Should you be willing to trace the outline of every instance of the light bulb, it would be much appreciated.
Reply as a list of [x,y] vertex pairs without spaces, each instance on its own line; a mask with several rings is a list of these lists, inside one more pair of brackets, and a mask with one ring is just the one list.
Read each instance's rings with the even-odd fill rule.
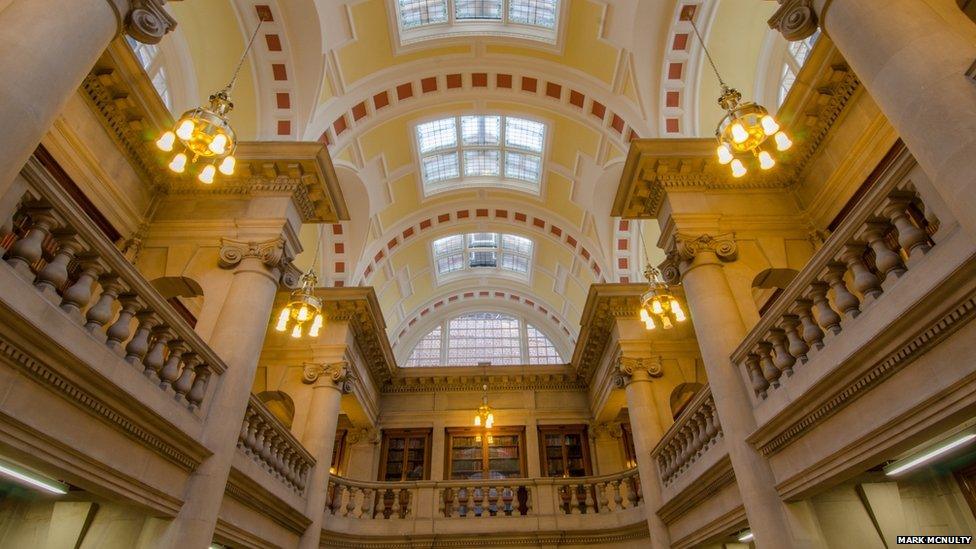
[[323,317],[321,314],[317,314],[313,320],[313,327],[317,327],[321,328],[323,326],[324,322]]
[[308,318],[309,311],[307,305],[303,305],[298,312],[296,319],[300,322],[305,322]]
[[299,324],[296,324],[293,329],[292,334],[291,332],[291,337],[296,338],[300,338],[302,334],[301,327]]
[[233,175],[236,163],[236,159],[232,156],[226,156],[219,166],[219,171],[225,175]]
[[175,155],[169,165],[168,164],[169,169],[176,173],[183,173],[185,169],[187,162],[187,158],[185,154],[181,153]]
[[156,145],[160,150],[168,152],[172,150],[175,142],[176,136],[172,131],[167,131],[156,141]]
[[768,151],[761,151],[758,156],[759,162],[761,169],[766,170],[770,169],[774,167],[776,163]]
[[734,157],[728,145],[723,143],[717,147],[717,154],[720,164],[725,165],[732,161]]
[[287,324],[289,317],[289,310],[286,308],[281,311],[278,317],[276,327],[275,326],[276,331],[283,332],[286,330]]
[[314,324],[310,327],[308,335],[314,338],[319,336],[320,326],[316,325],[313,323]]
[[652,318],[649,317],[645,322],[645,329],[648,330],[653,330],[657,327],[656,326]]
[[668,330],[673,328],[673,324],[668,316],[662,316],[662,325],[665,330]]
[[227,136],[219,132],[208,145],[209,150],[218,155],[222,155],[226,151],[226,147],[228,142]]
[[481,418],[480,416],[476,416],[474,419],[474,425],[477,426],[481,426]]
[[655,298],[652,302],[652,310],[654,313],[659,315],[663,313],[663,308],[661,302],[657,299]]
[[195,126],[193,121],[188,119],[184,119],[180,124],[175,132],[178,137],[183,140],[189,140],[192,136]]
[[780,127],[773,116],[767,114],[761,118],[761,125],[766,135],[773,135],[779,131]]
[[674,310],[674,314],[675,318],[678,322],[683,322],[687,319],[683,311],[684,310],[678,309]]
[[731,167],[733,176],[737,178],[744,176],[748,172],[740,159],[734,159],[731,163]]
[[204,167],[201,171],[198,176],[199,181],[206,184],[211,184],[213,183],[216,171],[216,168],[212,164]]
[[490,428],[493,424],[494,422],[494,418],[492,413],[489,413],[487,419],[486,426]]
[[640,310],[640,319],[642,322],[646,322],[648,320],[649,316],[649,315],[646,309],[642,307]]
[[670,301],[670,308],[672,312],[678,312],[682,310],[681,307],[680,303],[676,298],[672,298]]
[[782,151],[788,150],[792,147],[793,143],[789,138],[785,132],[781,131],[775,134],[774,138],[777,148],[777,150]]
[[731,126],[731,133],[734,143],[743,143],[748,139],[749,135],[741,123],[737,122]]

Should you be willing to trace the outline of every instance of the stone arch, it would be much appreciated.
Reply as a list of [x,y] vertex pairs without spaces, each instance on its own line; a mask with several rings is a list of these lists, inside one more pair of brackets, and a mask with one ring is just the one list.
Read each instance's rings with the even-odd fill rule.
[[673,389],[669,400],[672,416],[675,420],[703,386],[703,383],[693,382],[685,382],[679,384]]
[[204,293],[200,284],[195,280],[191,278],[183,276],[163,276],[151,280],[150,283],[161,295],[164,299],[170,299],[176,297],[180,297],[189,299],[197,297],[203,297]]
[[797,270],[789,268],[768,268],[758,273],[753,279],[752,286],[755,289],[785,289],[795,277],[799,274]]
[[256,394],[256,396],[268,409],[286,428],[290,429],[293,423],[295,414],[295,405],[293,399],[286,393],[282,391],[264,391]]

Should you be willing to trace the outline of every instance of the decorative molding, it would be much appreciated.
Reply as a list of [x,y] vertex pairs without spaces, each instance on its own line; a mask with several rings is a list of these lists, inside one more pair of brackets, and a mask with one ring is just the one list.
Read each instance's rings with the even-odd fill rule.
[[617,318],[636,318],[641,296],[646,289],[646,284],[593,284],[590,288],[581,318],[581,330],[571,363],[572,367],[583,382],[589,382],[601,364]]
[[606,438],[617,440],[621,439],[623,436],[623,428],[621,422],[605,422],[592,425],[589,431],[590,437],[595,440]]
[[692,262],[700,253],[713,253],[720,259],[726,261],[734,261],[737,257],[737,244],[734,233],[724,233],[713,236],[708,234],[692,235],[681,233],[675,233],[669,251],[674,253],[676,258],[684,262]]
[[220,241],[219,257],[218,264],[222,269],[234,269],[245,259],[250,258],[257,259],[270,269],[279,269],[283,263],[287,263],[291,260],[285,256],[284,251],[285,240],[279,237],[260,242],[250,241],[241,241],[222,237]]
[[103,420],[129,437],[171,462],[188,471],[195,469],[199,465],[200,460],[188,454],[179,448],[169,443],[135,423],[126,415],[45,365],[16,346],[4,337],[0,335],[0,356],[26,373],[37,382],[91,414]]
[[367,426],[363,427],[355,427],[348,431],[347,440],[348,444],[353,445],[361,443],[367,443],[375,445],[381,443],[381,430],[374,426]]
[[625,388],[633,379],[636,373],[643,371],[651,378],[658,378],[663,376],[663,372],[661,364],[661,357],[637,358],[620,356],[617,361],[616,369],[614,375],[614,385],[618,388]]
[[351,380],[353,376],[349,367],[349,363],[345,361],[325,364],[319,364],[307,363],[303,364],[303,376],[302,381],[306,384],[314,384],[321,378],[331,382],[331,384],[340,387],[347,381]]
[[533,373],[519,372],[505,372],[505,366],[496,366],[489,369],[487,379],[479,370],[475,373],[467,372],[466,374],[452,373],[453,368],[441,368],[437,374],[407,377],[401,374],[393,378],[380,389],[382,393],[404,394],[409,393],[480,392],[485,379],[493,391],[533,390],[540,391],[570,391],[585,390],[587,386],[574,372],[568,371],[562,366],[558,372],[554,371]]
[[789,41],[797,41],[805,39],[811,36],[817,31],[819,23],[819,17],[814,8],[812,0],[779,0],[780,6],[768,21],[769,27],[778,30]]
[[[895,351],[876,363],[855,379],[836,390],[829,396],[825,397],[821,405],[772,435],[763,436],[761,428],[758,436],[754,435],[751,441],[763,456],[770,456],[796,441],[816,426],[899,371],[942,341],[973,319],[976,314],[976,297],[970,297],[934,322],[925,330]],[[760,436],[765,442],[757,440]]]
[[274,522],[295,533],[302,535],[312,520],[305,516],[303,510],[296,508],[267,490],[258,482],[235,467],[232,469],[225,487],[225,493],[243,505],[270,519]]
[[713,496],[724,487],[736,482],[734,471],[729,457],[727,454],[680,492],[662,505],[657,511],[658,516],[667,524],[671,524],[687,513],[691,511]]
[[130,8],[124,19],[124,30],[128,35],[141,42],[149,44],[157,44],[169,32],[176,28],[177,22],[163,7],[167,0],[129,0]]

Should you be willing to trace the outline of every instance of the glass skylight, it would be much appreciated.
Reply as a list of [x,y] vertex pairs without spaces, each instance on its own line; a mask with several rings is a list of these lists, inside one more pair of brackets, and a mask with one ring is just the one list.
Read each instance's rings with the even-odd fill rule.
[[433,259],[436,272],[439,277],[462,271],[499,271],[499,274],[511,273],[524,278],[528,278],[533,248],[533,240],[514,235],[494,233],[472,233],[464,235],[452,235],[435,240],[432,245]]
[[546,364],[560,364],[565,363],[552,341],[541,331],[517,316],[493,312],[474,312],[455,317],[438,325],[420,340],[410,354],[405,366],[474,366],[487,362],[493,365]]
[[808,58],[819,35],[819,31],[805,40],[789,42],[781,70],[780,75],[778,94],[778,104],[782,105],[795,82],[801,68]]
[[420,40],[466,34],[506,35],[552,43],[556,42],[556,30],[559,14],[559,0],[390,0],[398,11],[401,44],[407,44]]
[[442,23],[446,23],[448,19],[447,0],[398,0],[400,16],[400,23],[402,28],[407,29],[428,25]]
[[546,129],[545,124],[533,120],[495,115],[469,115],[425,122],[416,126],[416,137],[425,191],[429,193],[458,187],[489,183],[494,178],[496,185],[513,187],[538,193],[542,172],[542,157],[544,149]]

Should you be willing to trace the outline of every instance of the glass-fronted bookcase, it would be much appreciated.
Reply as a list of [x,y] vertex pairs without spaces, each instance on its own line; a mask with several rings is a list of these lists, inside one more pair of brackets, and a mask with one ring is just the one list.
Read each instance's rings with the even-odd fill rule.
[[482,479],[525,478],[526,474],[524,427],[494,427],[489,435],[484,435],[482,430],[477,428],[446,428],[446,478],[451,480]]
[[430,463],[431,429],[390,429],[383,431],[379,477],[380,481],[428,480],[430,473]]
[[541,466],[543,475],[549,477],[579,477],[590,476],[592,473],[586,425],[548,425],[538,427],[539,433]]

